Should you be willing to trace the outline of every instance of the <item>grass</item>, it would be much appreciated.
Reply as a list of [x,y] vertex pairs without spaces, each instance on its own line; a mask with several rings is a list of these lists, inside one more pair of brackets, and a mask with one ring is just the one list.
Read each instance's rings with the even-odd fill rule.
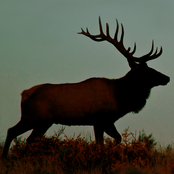
[[[157,149],[155,140],[152,135],[153,134],[147,136],[144,131],[140,132],[140,133],[137,139],[127,128],[122,135],[123,139],[121,144],[118,145],[112,140],[106,137],[104,145],[98,145],[93,141],[89,141],[79,135],[76,139],[70,138],[60,139],[60,134],[64,131],[62,129],[52,137],[46,137],[36,138],[32,144],[28,144],[20,138],[15,139],[13,145],[10,150],[7,160],[3,161],[0,158],[0,174],[62,174],[101,174],[105,173],[114,174],[169,174],[174,173],[174,153],[173,149],[171,145],[166,148],[159,147]],[[2,153],[3,147],[2,145],[0,148],[0,154]]]

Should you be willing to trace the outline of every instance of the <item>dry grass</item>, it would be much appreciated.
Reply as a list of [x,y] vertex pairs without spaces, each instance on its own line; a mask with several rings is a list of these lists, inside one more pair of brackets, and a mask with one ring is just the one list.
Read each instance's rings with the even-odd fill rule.
[[[147,136],[143,131],[137,139],[127,128],[125,131],[122,135],[123,136],[123,140],[121,144],[117,145],[110,139],[105,139],[105,145],[97,145],[92,141],[88,142],[86,139],[79,136],[75,139],[69,139],[67,138],[63,140],[59,139],[60,132],[49,138],[44,136],[40,139],[38,137],[32,144],[28,144],[23,141],[19,138],[14,140],[14,144],[10,150],[8,158],[4,161],[0,160],[0,174],[61,174],[69,173],[76,174],[100,174],[104,173],[117,174],[169,174],[174,173],[174,152],[171,145],[166,148],[155,148],[156,143],[152,136],[152,135]],[[2,152],[3,147],[0,147],[0,155]]]

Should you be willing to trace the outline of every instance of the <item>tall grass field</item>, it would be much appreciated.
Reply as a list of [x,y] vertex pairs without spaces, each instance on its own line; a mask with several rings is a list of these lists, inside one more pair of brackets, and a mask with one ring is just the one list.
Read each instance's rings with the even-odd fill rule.
[[[77,138],[70,138],[66,137],[61,140],[60,136],[63,132],[64,128],[61,128],[53,137],[48,137],[44,136],[40,138],[36,138],[32,144],[28,144],[20,138],[14,140],[9,152],[7,159],[5,160],[0,159],[0,174],[170,174],[174,173],[174,151],[172,145],[168,145],[166,148],[162,147],[156,143],[152,135],[147,135],[142,130],[137,138],[128,128],[124,130],[122,142],[118,145],[116,145],[115,141],[105,137],[105,141],[104,145],[99,145],[89,139],[84,138],[79,135]],[[1,154],[4,146],[0,146],[0,154]]]

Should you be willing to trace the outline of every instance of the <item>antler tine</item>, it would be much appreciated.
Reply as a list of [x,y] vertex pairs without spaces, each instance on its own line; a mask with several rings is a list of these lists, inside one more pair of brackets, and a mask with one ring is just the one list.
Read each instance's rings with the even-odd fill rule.
[[161,55],[163,50],[162,51],[162,47],[161,46],[159,53],[156,52],[158,52],[158,48],[157,47],[155,53],[147,58],[146,61],[148,61],[156,58],[160,56]]
[[121,37],[119,42],[123,44],[121,45],[123,45],[124,31],[123,24],[121,24],[121,29],[122,29],[121,33]]
[[100,35],[104,36],[102,35],[104,35],[102,27],[101,20],[101,19],[99,15],[99,23]]
[[78,34],[84,34],[86,36],[90,37],[92,40],[97,41],[103,41],[103,39],[99,37],[101,37],[101,34],[97,35],[91,35],[87,27],[86,29],[86,33],[81,27],[81,32],[78,32]]
[[102,41],[107,40],[107,39],[103,32],[101,21],[100,16],[99,18],[99,24],[100,34],[96,35],[91,35],[89,32],[88,28],[86,28],[86,33],[81,27],[81,32],[78,32],[78,34],[84,34],[84,35],[89,37],[90,38],[95,41],[100,41],[98,42]]
[[154,47],[154,41],[152,39],[152,45],[151,49],[149,53],[143,56],[144,57],[148,57],[152,54]]
[[121,31],[122,29],[121,34],[120,41],[118,41],[119,24],[117,18],[116,21],[116,26],[117,24],[115,33],[114,37],[115,38],[111,40],[114,40],[112,42],[114,45],[118,50],[119,51],[126,57],[129,53],[130,49],[129,47],[127,50],[126,50],[123,44],[124,32],[124,28],[122,24],[121,25]]
[[151,49],[149,53],[137,59],[140,59],[136,61],[140,62],[144,62],[148,61],[148,59],[152,53],[154,48],[154,41],[152,39],[152,45]]
[[110,37],[109,30],[109,25],[110,24],[106,23],[106,33],[108,37]]
[[134,47],[133,51],[129,53],[131,56],[135,53],[136,49],[136,43],[134,43]]
[[81,32],[78,32],[78,34],[83,34],[87,36],[90,34],[87,27],[86,28],[86,32],[82,29],[84,28],[81,28]]
[[114,38],[115,41],[118,42],[117,38],[118,36],[119,27],[118,20],[116,18],[116,23],[117,25]]
[[90,34],[88,28],[86,26],[86,31],[89,35]]
[[150,60],[154,59],[158,57],[162,54],[162,46],[161,48],[159,52],[160,53],[156,53],[158,52],[158,48],[156,48],[156,50],[154,54],[152,54],[154,49],[154,42],[152,39],[152,45],[151,49],[149,53],[141,57],[137,58],[133,57],[132,59],[135,61],[140,62],[146,62]]
[[78,34],[82,34],[84,31],[81,27],[81,32],[78,32]]

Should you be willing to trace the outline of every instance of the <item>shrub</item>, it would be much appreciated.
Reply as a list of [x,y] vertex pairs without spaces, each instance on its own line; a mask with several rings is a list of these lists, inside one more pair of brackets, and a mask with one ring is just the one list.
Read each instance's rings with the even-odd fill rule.
[[164,150],[159,150],[155,149],[156,144],[155,140],[152,135],[146,135],[144,131],[140,132],[138,138],[127,128],[122,134],[123,140],[120,144],[116,145],[115,141],[109,138],[105,138],[105,142],[104,145],[95,144],[95,141],[88,141],[80,135],[75,139],[71,138],[60,139],[60,136],[63,132],[63,130],[57,132],[54,136],[50,137],[42,136],[41,138],[37,138],[30,144],[26,143],[24,139],[22,142],[21,137],[14,139],[14,144],[11,149],[9,157],[10,165],[16,161],[20,161],[26,164],[30,161],[30,165],[34,166],[36,174],[39,170],[41,174],[44,166],[46,172],[49,165],[50,169],[54,173],[55,166],[61,167],[62,171],[66,173],[77,173],[80,171],[87,171],[87,172],[95,170],[105,173],[111,173],[109,172],[118,173],[140,173],[140,172],[145,174],[150,171],[152,172],[160,168],[160,172],[165,173],[164,171],[170,173],[174,171],[174,161],[172,145]]

